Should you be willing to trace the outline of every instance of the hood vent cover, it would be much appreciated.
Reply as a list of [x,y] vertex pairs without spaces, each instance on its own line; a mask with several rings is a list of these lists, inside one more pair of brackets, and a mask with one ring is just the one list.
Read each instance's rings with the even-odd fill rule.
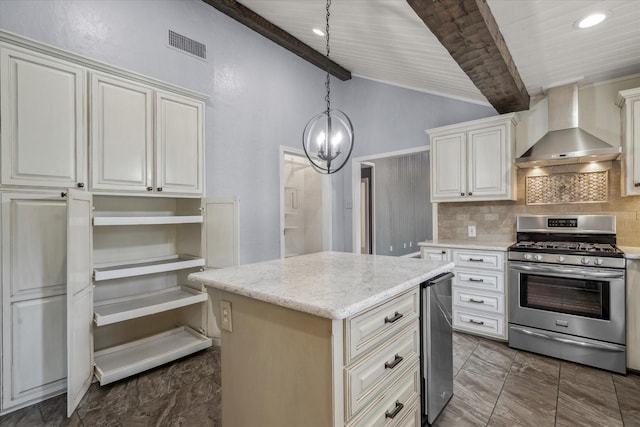
[[171,30],[168,31],[169,45],[172,47],[187,53],[193,55],[202,59],[206,59],[206,45]]
[[576,85],[571,85],[549,89],[547,98],[548,104],[548,125],[549,131],[526,152],[519,158],[515,159],[514,163],[520,168],[578,163],[582,163],[617,159],[621,152],[621,147],[615,147],[578,127],[578,91]]

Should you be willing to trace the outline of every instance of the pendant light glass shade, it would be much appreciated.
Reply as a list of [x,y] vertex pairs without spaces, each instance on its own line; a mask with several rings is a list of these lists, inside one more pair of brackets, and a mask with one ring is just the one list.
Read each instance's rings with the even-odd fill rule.
[[351,154],[353,147],[353,128],[350,120],[346,114],[339,110],[335,109],[331,109],[314,116],[307,124],[303,133],[303,147],[306,155],[314,169],[321,173],[331,174],[336,172],[343,168],[347,162]]

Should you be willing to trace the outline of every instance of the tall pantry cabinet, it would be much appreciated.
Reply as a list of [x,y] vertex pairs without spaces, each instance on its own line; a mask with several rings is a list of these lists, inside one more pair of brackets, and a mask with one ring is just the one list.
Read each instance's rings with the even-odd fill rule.
[[213,332],[207,290],[186,280],[189,273],[205,268],[230,265],[238,261],[238,201],[234,198],[219,200],[203,199],[204,153],[204,96],[0,31],[0,113],[1,121],[0,206],[2,344],[0,413],[5,413],[67,391],[68,413],[72,413],[95,376],[104,385],[211,346]]

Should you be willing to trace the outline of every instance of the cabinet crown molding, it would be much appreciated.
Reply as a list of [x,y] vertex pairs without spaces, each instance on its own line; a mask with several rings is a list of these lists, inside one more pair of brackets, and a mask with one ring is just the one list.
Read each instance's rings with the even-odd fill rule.
[[122,77],[152,86],[159,89],[198,99],[199,100],[205,102],[209,99],[208,95],[169,83],[99,61],[50,45],[4,30],[0,29],[0,45],[6,44],[49,55],[53,57],[72,62],[85,67],[92,71],[99,71],[107,73],[111,75]]
[[638,96],[640,96],[640,87],[637,88],[629,89],[621,91],[618,92],[616,103],[617,106],[622,108],[624,105],[627,99]]
[[468,128],[487,125],[488,126],[498,123],[502,123],[509,121],[515,126],[519,121],[519,117],[517,113],[509,113],[475,120],[466,122],[457,123],[425,130],[428,135],[433,136],[442,133],[450,132],[451,130],[462,131]]

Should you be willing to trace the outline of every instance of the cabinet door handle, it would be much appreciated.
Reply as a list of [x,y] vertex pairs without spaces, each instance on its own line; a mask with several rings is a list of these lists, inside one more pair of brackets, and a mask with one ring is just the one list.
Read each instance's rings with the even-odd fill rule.
[[442,250],[441,253],[441,254],[445,255],[443,254],[446,254],[446,251]]
[[385,369],[392,369],[396,367],[397,365],[403,361],[403,357],[398,354],[395,354],[394,360],[391,362],[386,362],[384,363]]
[[469,323],[480,325],[484,325],[484,322],[482,321],[477,321],[473,319],[469,319]]
[[471,298],[470,297],[469,302],[474,303],[480,304],[484,304],[485,301],[483,300],[477,300],[473,298]]
[[145,189],[148,191],[153,191],[153,187],[150,186]]
[[634,182],[634,187],[640,187],[640,182]]
[[77,183],[77,187],[80,188],[84,188],[84,183]]
[[465,196],[465,193],[463,192],[460,193],[461,196]]
[[159,192],[163,191],[163,188],[162,187],[158,187],[157,190]]
[[384,320],[386,325],[386,323],[393,323],[403,317],[403,314],[396,311],[393,317],[390,318],[386,316]]
[[471,256],[468,260],[468,261],[473,262],[484,262],[484,259],[482,258],[471,258]]
[[67,195],[67,193],[65,192],[61,192],[60,194],[61,198],[65,198]]
[[470,282],[474,282],[481,283],[485,281],[482,279],[476,279],[472,277],[471,277],[467,279]]
[[404,404],[398,401],[396,401],[394,410],[390,412],[388,411],[385,412],[385,418],[389,418],[392,419],[396,417],[400,411],[404,408]]
[[472,192],[468,192],[468,195],[471,196],[472,196]]

